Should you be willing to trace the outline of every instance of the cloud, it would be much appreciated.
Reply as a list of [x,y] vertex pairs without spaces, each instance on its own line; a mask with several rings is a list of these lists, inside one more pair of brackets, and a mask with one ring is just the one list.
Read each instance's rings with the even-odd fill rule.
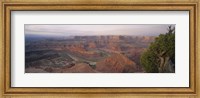
[[[146,35],[150,36],[154,36],[168,32],[167,31],[167,29],[170,24],[160,24],[152,25],[154,24],[134,25],[135,24],[117,25],[114,24],[110,25],[72,25],[54,25],[32,24],[26,24],[24,29],[26,35],[27,34],[43,35],[64,36],[87,35],[139,35],[146,36]],[[175,26],[174,24],[173,26]]]

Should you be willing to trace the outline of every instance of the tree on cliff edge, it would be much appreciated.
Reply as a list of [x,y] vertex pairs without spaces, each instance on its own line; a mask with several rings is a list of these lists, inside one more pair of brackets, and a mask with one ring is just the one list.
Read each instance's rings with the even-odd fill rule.
[[155,73],[159,72],[160,73],[166,72],[166,73],[170,72],[174,72],[175,70],[175,28],[174,28],[171,26],[168,27],[168,32],[165,34],[160,34],[155,40],[155,42],[151,43],[149,47],[142,55],[140,59],[140,62],[146,72]]

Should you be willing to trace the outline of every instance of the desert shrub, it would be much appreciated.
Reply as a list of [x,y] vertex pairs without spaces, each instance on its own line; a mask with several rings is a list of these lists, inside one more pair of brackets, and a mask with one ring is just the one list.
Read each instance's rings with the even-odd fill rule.
[[[144,68],[146,72],[156,73],[157,72],[161,72],[159,73],[166,72],[174,72],[175,56],[175,28],[172,28],[170,25],[166,34],[161,34],[157,37],[153,43],[151,43],[147,50],[143,53],[140,59],[140,62],[141,64]],[[172,62],[173,64],[170,63]]]

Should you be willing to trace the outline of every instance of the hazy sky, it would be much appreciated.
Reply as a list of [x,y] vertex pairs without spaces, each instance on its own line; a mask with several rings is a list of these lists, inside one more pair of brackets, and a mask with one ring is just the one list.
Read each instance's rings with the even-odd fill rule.
[[[105,35],[127,35],[146,36],[157,36],[157,35],[166,33],[167,31],[168,26],[172,24],[167,24],[149,25],[150,24],[142,25],[40,25],[26,24],[24,30],[25,30],[25,34],[43,35],[48,36],[75,36],[79,35],[80,36]],[[176,26],[174,25],[173,25],[171,26]]]

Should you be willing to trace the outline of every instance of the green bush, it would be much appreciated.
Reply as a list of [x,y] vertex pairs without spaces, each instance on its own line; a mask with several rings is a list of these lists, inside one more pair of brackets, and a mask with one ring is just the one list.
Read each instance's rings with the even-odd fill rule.
[[[175,28],[172,28],[170,25],[166,34],[161,34],[156,38],[154,42],[150,44],[149,48],[143,53],[140,59],[140,62],[146,72],[156,73],[159,72],[174,72],[175,56]],[[172,62],[173,64],[170,63]]]

